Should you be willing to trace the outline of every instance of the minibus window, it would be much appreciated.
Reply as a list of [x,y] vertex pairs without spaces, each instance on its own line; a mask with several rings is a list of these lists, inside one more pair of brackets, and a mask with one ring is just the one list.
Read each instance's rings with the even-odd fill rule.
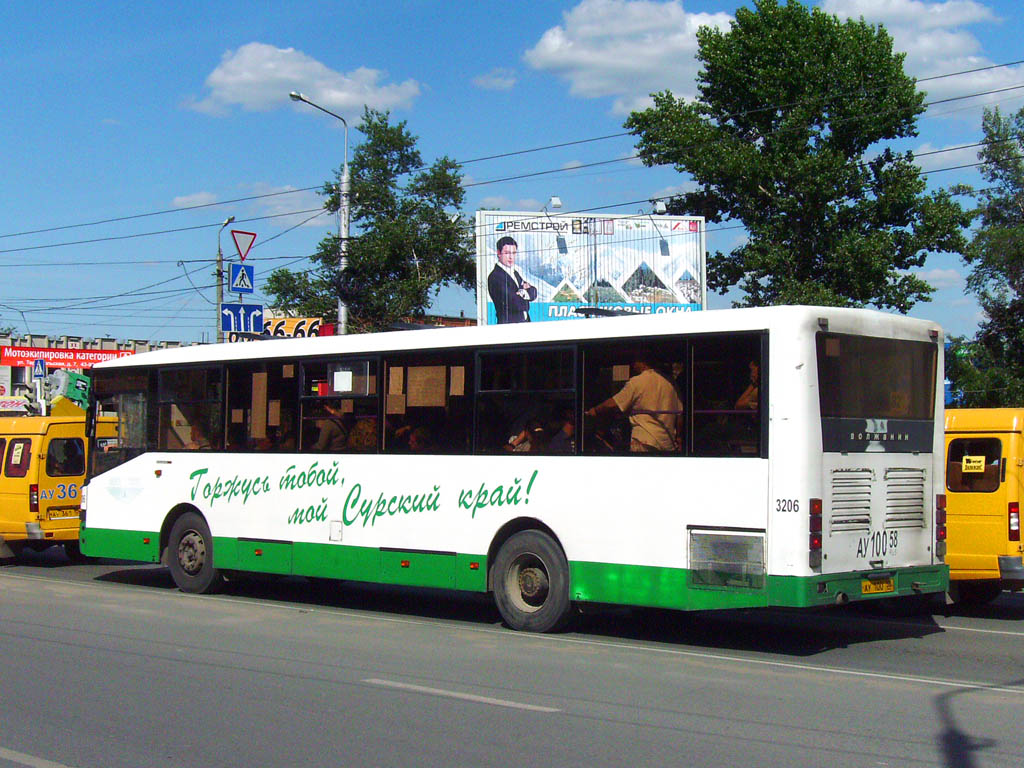
[[1000,486],[1001,443],[998,438],[959,438],[951,441],[948,449],[946,478],[948,490],[952,492],[995,492]]
[[85,474],[85,457],[83,441],[79,438],[58,438],[50,441],[47,448],[46,473],[49,477],[77,476]]
[[26,477],[31,459],[31,440],[27,438],[16,438],[11,440],[7,450],[6,458],[4,466],[4,474],[8,477]]

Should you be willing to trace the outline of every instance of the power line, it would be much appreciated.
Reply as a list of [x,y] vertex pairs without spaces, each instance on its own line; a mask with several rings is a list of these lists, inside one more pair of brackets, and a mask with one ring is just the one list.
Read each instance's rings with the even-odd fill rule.
[[[0,239],[120,222],[155,216],[220,206],[321,189],[323,184],[295,189],[218,201],[105,219],[4,234],[0,234]],[[632,132],[624,131],[611,134],[562,142],[479,157],[456,162],[461,166],[492,160],[505,158],[629,136]],[[918,83],[1013,66],[1024,63],[1024,59],[916,79]],[[727,116],[733,118],[768,110],[772,110],[804,104],[811,100],[804,99],[787,104],[770,105]],[[975,97],[1014,89],[1010,88],[929,102],[926,106],[963,98]],[[421,170],[428,166],[424,165],[411,170]],[[184,231],[190,228],[168,231]],[[245,221],[255,221],[260,219],[254,218]]]

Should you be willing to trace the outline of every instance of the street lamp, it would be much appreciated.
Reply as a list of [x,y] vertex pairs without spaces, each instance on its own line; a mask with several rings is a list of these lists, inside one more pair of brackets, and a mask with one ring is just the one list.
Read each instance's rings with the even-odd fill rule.
[[224,339],[221,314],[223,299],[223,277],[224,277],[222,252],[221,245],[221,234],[224,228],[235,221],[235,217],[230,215],[221,225],[218,231],[218,240],[216,270],[217,289],[216,314],[216,319],[217,339],[218,343],[222,343]]
[[[347,257],[349,233],[350,199],[350,181],[348,161],[348,125],[346,120],[341,116],[311,101],[299,92],[293,91],[289,95],[293,101],[303,102],[327,114],[340,120],[344,126],[344,160],[341,180],[339,214],[339,237],[340,241],[339,258],[339,274],[343,273],[347,266]],[[337,308],[338,316],[336,334],[343,334],[347,333],[347,307],[339,295]]]

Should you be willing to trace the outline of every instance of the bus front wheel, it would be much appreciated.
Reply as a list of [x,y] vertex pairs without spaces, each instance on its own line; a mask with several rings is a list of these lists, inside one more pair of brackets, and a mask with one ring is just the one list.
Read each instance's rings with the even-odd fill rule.
[[201,594],[215,592],[223,586],[225,580],[221,572],[213,567],[213,542],[207,523],[199,514],[188,512],[177,519],[171,530],[168,543],[167,561],[173,580],[180,589],[185,592]]
[[495,559],[492,575],[493,592],[497,607],[504,621],[513,629],[535,632],[549,632],[563,627],[569,619],[571,608],[569,596],[569,572],[567,560],[560,546],[549,536],[539,531],[527,530],[513,535],[501,547]]

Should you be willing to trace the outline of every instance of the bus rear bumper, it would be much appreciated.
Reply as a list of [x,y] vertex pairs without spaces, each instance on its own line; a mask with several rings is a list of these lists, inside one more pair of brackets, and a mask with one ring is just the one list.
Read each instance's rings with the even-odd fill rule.
[[1018,555],[1013,556],[999,556],[998,560],[1000,575],[1000,581],[1005,589],[1016,590],[1024,588],[1024,558]]
[[877,571],[864,571],[816,575],[808,577],[769,577],[769,605],[795,607],[813,607],[898,597],[906,597],[944,592],[948,589],[949,577],[948,567],[942,564]]

